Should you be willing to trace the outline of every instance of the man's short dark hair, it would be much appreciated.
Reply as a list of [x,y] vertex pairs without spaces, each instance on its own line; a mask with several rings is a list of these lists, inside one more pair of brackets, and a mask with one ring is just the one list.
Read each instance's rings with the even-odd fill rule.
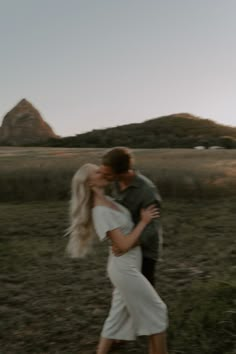
[[117,148],[113,148],[110,150],[103,156],[102,161],[103,165],[108,166],[112,169],[114,173],[119,174],[127,172],[131,167],[132,169],[133,159],[131,152],[128,148],[124,147],[115,147]]

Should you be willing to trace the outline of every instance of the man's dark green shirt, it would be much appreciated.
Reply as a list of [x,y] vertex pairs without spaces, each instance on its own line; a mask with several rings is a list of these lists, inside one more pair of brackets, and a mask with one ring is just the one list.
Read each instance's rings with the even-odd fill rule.
[[[155,186],[148,178],[144,176],[140,173],[136,171],[133,179],[130,185],[125,189],[121,191],[118,182],[114,182],[112,187],[111,194],[114,199],[118,202],[125,206],[131,213],[133,221],[136,225],[140,220],[140,213],[142,208],[145,208],[152,204],[156,204],[159,209],[161,205],[161,198],[159,192]],[[140,243],[142,251],[144,257],[152,259],[157,260],[158,256],[159,243],[162,236],[162,230],[159,218],[154,220],[145,228],[140,237]]]

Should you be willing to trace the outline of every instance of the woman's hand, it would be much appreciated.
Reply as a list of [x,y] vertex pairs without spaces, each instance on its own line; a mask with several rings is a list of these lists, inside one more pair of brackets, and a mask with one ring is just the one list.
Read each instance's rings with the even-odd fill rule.
[[120,228],[116,228],[107,232],[107,236],[111,239],[112,243],[114,243],[115,247],[113,247],[113,252],[118,255],[117,256],[127,252],[133,247],[136,245],[139,240],[139,238],[146,226],[148,224],[154,219],[159,217],[159,211],[155,205],[152,205],[145,209],[142,209],[140,215],[141,219],[139,222],[131,232],[127,235],[128,234],[123,234],[121,229]]
[[112,245],[112,253],[117,257],[121,256],[126,253],[124,252],[122,252],[113,242]]
[[153,219],[160,217],[160,215],[159,211],[155,205],[150,205],[150,206],[144,209],[141,209],[141,222],[142,220],[145,224],[149,224]]

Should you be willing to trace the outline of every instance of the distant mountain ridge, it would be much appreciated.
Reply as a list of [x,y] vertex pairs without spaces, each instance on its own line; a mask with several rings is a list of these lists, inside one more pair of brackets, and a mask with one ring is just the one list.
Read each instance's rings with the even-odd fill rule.
[[93,148],[119,146],[128,146],[132,148],[191,148],[200,145],[206,147],[217,145],[229,148],[236,148],[236,127],[232,127],[216,123],[213,120],[201,118],[188,113],[180,113],[163,116],[147,120],[141,123],[134,123],[103,129],[96,129],[89,132],[61,138],[56,135],[48,123],[44,121],[39,112],[29,101],[23,99],[11,110],[4,117],[0,131],[0,145],[29,146],[45,146]]
[[32,144],[37,143],[42,143],[46,141],[50,138],[58,139],[58,137],[50,126],[42,117],[39,112],[30,102],[23,98],[16,106],[7,113],[3,119],[2,125],[0,128],[0,145],[11,145],[15,146]]
[[201,118],[187,113],[178,113],[148,120],[141,123],[135,123],[104,129],[98,129],[85,133],[70,137],[65,137],[58,140],[50,139],[46,144],[47,146],[82,147],[99,147],[128,146],[134,148],[191,148],[197,145],[203,145],[207,147],[214,145],[219,145],[228,148],[236,148],[236,127],[232,127],[220,124],[208,119]]

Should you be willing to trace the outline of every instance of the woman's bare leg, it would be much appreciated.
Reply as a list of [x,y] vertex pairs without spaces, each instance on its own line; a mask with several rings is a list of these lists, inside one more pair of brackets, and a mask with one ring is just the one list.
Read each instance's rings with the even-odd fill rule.
[[107,354],[111,348],[112,345],[114,341],[113,339],[103,338],[105,337],[100,337],[99,344],[98,343],[96,354]]
[[152,344],[153,340],[152,342],[151,336],[149,336],[148,341],[148,354],[156,354],[154,353],[153,342]]
[[156,335],[151,335],[149,341],[150,344],[149,345],[150,354],[168,354],[167,350],[166,339],[166,332],[162,332],[164,333],[154,334]]

